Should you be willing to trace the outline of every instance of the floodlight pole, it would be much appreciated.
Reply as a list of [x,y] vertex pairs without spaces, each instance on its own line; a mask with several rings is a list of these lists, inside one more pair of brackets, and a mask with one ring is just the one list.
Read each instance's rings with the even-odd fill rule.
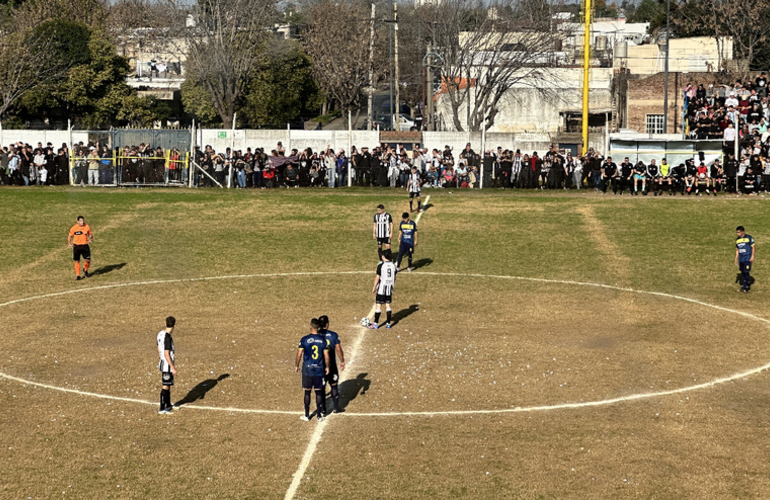
[[589,104],[589,93],[590,55],[591,29],[591,8],[592,10],[591,0],[585,0],[585,24],[584,47],[583,99],[582,106],[582,129],[583,155],[586,155],[588,150],[588,126]]

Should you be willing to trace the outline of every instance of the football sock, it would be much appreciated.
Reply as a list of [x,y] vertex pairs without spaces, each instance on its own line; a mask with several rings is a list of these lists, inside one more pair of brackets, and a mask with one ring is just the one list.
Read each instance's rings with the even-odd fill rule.
[[416,202],[418,203],[417,209],[418,211],[421,210],[421,201]]
[[382,248],[380,247],[378,247],[378,256],[380,259],[381,261],[382,253]]
[[322,391],[322,406],[323,414],[327,414],[326,398],[325,385]]
[[171,406],[170,401],[170,390],[163,389],[161,390],[160,405],[160,409],[163,410]]
[[85,260],[84,265],[84,271],[87,272],[90,266],[90,262],[89,260]]
[[413,203],[410,199],[409,206],[410,204],[410,211],[412,211],[413,207]]
[[80,276],[80,262],[75,262],[74,265],[77,277],[78,276]]
[[321,416],[325,414],[324,405],[324,391],[315,390],[315,396],[316,394],[317,415]]
[[331,385],[331,392],[334,408],[335,410],[339,410],[339,392],[338,387],[337,385],[333,385],[332,387]]
[[304,400],[305,416],[309,418],[309,416],[310,412],[309,412],[311,397],[311,391],[309,390],[305,390],[304,395]]
[[375,312],[374,318],[374,322],[375,324],[379,324],[379,320],[381,315],[381,312]]
[[387,310],[386,312],[387,318],[387,323],[390,324],[391,322],[392,315],[392,311],[391,310]]

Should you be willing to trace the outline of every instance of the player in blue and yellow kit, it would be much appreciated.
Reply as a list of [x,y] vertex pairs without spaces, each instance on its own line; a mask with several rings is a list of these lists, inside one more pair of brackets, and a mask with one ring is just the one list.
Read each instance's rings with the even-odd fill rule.
[[751,236],[746,234],[743,225],[736,228],[737,239],[736,237],[736,246],[735,265],[739,267],[741,274],[741,287],[740,291],[743,293],[748,293],[751,285],[751,278],[750,273],[752,265],[754,261],[755,253],[755,244],[754,240]]
[[399,253],[396,265],[398,269],[405,254],[408,258],[408,265],[407,272],[411,272],[412,261],[414,250],[417,245],[417,228],[416,223],[409,218],[409,213],[405,212],[402,215],[402,221],[399,226]]
[[315,389],[317,409],[317,417],[319,422],[324,420],[323,408],[324,390],[324,376],[329,374],[329,352],[325,338],[319,335],[321,324],[318,319],[313,318],[310,323],[310,333],[302,338],[299,343],[295,363],[295,372],[299,373],[302,362],[302,386],[304,390],[304,405],[305,413],[301,420],[310,421],[310,405],[311,391]]
[[[344,370],[345,366],[344,352],[343,352],[339,336],[336,332],[329,330],[329,319],[327,315],[323,315],[318,318],[322,330],[319,330],[319,335],[325,338],[326,342],[326,347],[329,353],[329,361],[327,365],[329,369],[325,379],[331,388],[331,393],[334,409],[334,413],[340,413],[345,411],[339,406],[339,393],[338,389],[339,377],[339,373],[337,363],[337,358],[340,361],[339,370]],[[325,393],[324,396],[324,414],[327,414],[326,410]]]

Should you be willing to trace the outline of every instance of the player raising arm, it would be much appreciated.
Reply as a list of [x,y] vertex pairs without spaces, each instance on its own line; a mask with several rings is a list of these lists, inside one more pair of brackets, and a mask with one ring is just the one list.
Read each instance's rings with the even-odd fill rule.
[[76,274],[76,280],[81,280],[80,269],[80,258],[84,258],[84,274],[86,278],[90,277],[88,272],[91,257],[89,244],[93,242],[93,234],[89,226],[85,224],[84,217],[81,215],[77,217],[77,223],[70,229],[67,240],[68,247],[73,249],[73,257]]
[[317,410],[317,418],[319,422],[324,420],[323,404],[324,394],[324,376],[329,374],[329,352],[325,338],[319,335],[321,324],[318,319],[313,318],[310,323],[310,333],[300,340],[295,361],[295,372],[299,373],[301,364],[302,376],[302,386],[304,390],[304,405],[305,413],[301,420],[310,421],[310,407],[311,391],[315,389]]

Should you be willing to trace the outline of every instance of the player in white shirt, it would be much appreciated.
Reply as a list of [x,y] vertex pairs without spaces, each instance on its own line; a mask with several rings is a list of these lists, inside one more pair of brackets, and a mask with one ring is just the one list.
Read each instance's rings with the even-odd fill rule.
[[174,343],[171,334],[173,332],[175,324],[175,318],[170,316],[165,319],[166,328],[160,331],[157,336],[156,340],[159,358],[159,369],[161,373],[162,383],[162,388],[160,396],[160,407],[159,414],[167,414],[172,412],[175,408],[171,403],[170,389],[174,384],[174,376],[178,375],[174,364],[175,354]]
[[392,310],[391,306],[395,280],[398,269],[391,260],[392,256],[390,248],[382,252],[381,261],[378,265],[375,278],[372,292],[376,297],[375,313],[374,322],[368,326],[371,329],[378,329],[379,321],[381,314],[381,306],[385,303],[387,318],[386,328],[391,329]]
[[417,212],[421,211],[421,193],[420,189],[421,183],[421,176],[416,166],[413,166],[407,182],[407,189],[409,193],[409,198],[410,212],[414,212],[413,207],[413,198],[417,197]]

